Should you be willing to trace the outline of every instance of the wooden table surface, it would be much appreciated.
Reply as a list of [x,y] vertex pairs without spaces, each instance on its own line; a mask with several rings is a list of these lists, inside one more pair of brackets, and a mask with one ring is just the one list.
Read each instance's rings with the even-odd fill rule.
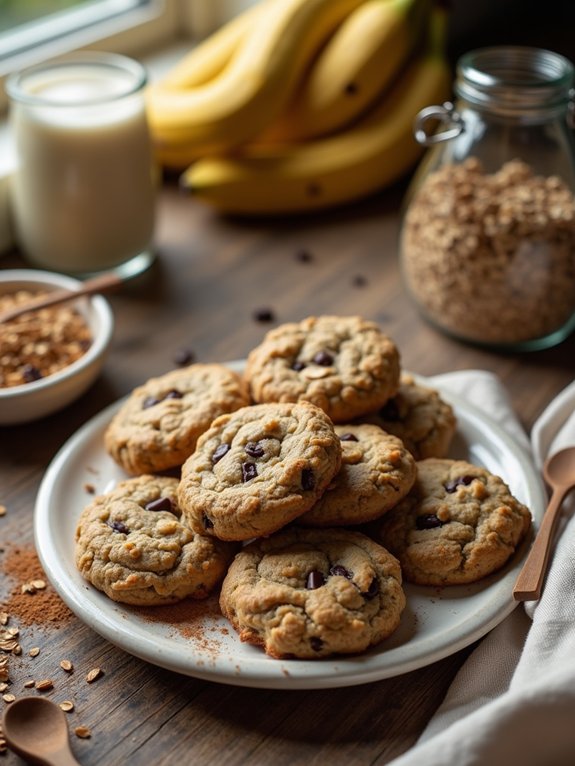
[[[0,596],[5,602],[16,585],[7,565],[16,548],[28,552],[33,544],[33,516],[36,494],[47,464],[67,439],[87,420],[149,377],[172,369],[176,352],[189,347],[198,361],[223,361],[245,357],[270,326],[314,314],[359,314],[377,321],[399,346],[404,367],[424,375],[470,368],[490,369],[501,377],[522,422],[528,430],[547,403],[575,377],[575,336],[553,350],[521,355],[488,352],[451,340],[424,323],[404,293],[398,270],[396,244],[403,187],[399,186],[361,204],[332,213],[279,221],[224,220],[168,185],[162,190],[157,231],[158,260],[150,271],[110,297],[116,321],[115,339],[102,376],[89,392],[63,412],[32,424],[0,429],[0,502],[8,510],[0,520],[2,578]],[[21,656],[9,656],[11,685],[7,691],[18,697],[28,693],[75,701],[75,709],[68,717],[71,729],[82,724],[92,730],[89,740],[72,736],[72,748],[81,764],[167,764],[190,763],[358,766],[362,764],[385,764],[411,746],[442,699],[455,674],[472,647],[409,674],[365,685],[325,690],[270,690],[235,687],[178,675],[145,663],[114,647],[74,617],[51,624],[46,621],[27,624],[14,612],[8,625],[20,626]],[[52,678],[55,688],[46,692],[24,689],[25,681]],[[266,324],[253,317],[259,309],[272,309],[275,320]],[[92,684],[85,683],[85,675],[94,666],[105,673]],[[58,665],[64,657],[74,662],[74,673],[66,674]],[[4,268],[21,264],[16,254],[1,261]],[[12,766],[22,761],[8,752],[0,762]],[[40,654],[32,659],[27,652],[36,645]],[[302,250],[310,254],[310,261],[300,259]]]

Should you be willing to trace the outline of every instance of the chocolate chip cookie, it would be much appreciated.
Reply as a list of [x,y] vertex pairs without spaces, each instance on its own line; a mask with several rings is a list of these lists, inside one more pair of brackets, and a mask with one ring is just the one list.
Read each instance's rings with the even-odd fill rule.
[[181,465],[194,450],[198,438],[218,415],[234,411],[249,404],[249,396],[247,387],[239,375],[223,365],[197,363],[149,380],[143,385],[135,389],[112,420],[105,434],[105,448],[118,464],[129,474],[135,475],[161,472]]
[[319,408],[308,402],[254,405],[217,418],[209,429],[198,441],[196,452],[183,464],[178,494],[180,504],[192,528],[200,533],[213,535],[225,540],[245,540],[274,532],[311,508],[327,487],[339,469],[341,461],[341,443],[328,416]]
[[442,399],[438,391],[420,384],[409,373],[401,373],[399,391],[378,411],[361,418],[359,422],[366,422],[378,425],[384,430],[399,437],[417,461],[432,457],[442,458],[446,456],[456,429],[456,419],[452,406]]
[[224,580],[220,596],[220,607],[243,641],[262,646],[267,654],[275,658],[317,659],[331,655],[361,652],[385,639],[397,628],[406,602],[401,583],[401,572],[398,561],[383,548],[361,533],[340,529],[306,529],[293,527],[249,544],[237,554]]
[[234,545],[194,533],[183,520],[177,500],[177,479],[146,475],[123,481],[109,493],[99,496],[83,510],[77,526],[75,556],[76,564],[83,577],[114,601],[135,605],[159,605],[172,603],[188,597],[204,599],[223,578],[236,549]]
[[267,333],[262,343],[249,354],[245,374],[254,402],[283,402],[310,401],[323,409],[334,422],[343,423],[379,408],[396,393],[399,384],[400,364],[399,353],[393,341],[385,335],[376,323],[358,317],[321,316],[308,318],[298,323],[283,324]]
[[354,525],[374,520],[397,504],[410,490],[416,478],[416,466],[414,458],[398,437],[386,433],[375,425],[364,424],[360,425],[339,425],[334,428],[342,443],[342,465],[338,473],[313,508],[298,519],[298,524],[319,527]]
[[406,580],[423,585],[448,585],[474,582],[497,570],[505,564],[529,529],[531,518],[530,511],[512,495],[504,481],[484,468],[459,460],[429,458],[417,463],[418,475],[413,488],[403,501],[374,524],[374,538],[399,558]]

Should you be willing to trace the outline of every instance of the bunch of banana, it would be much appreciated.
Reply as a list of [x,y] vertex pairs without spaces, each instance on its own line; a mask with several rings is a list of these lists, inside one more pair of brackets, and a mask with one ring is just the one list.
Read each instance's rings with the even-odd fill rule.
[[[360,4],[362,0],[264,0],[248,29],[237,37],[243,38],[234,54],[234,34],[221,46],[221,50],[231,49],[231,59],[225,63],[226,55],[213,55],[214,63],[224,65],[218,75],[201,84],[179,89],[162,83],[150,87],[147,94],[148,114],[153,137],[158,148],[159,160],[172,165],[174,155],[189,161],[208,152],[227,151],[260,133],[285,108],[309,62],[345,17]],[[177,82],[186,78],[180,69]]]
[[248,214],[290,213],[324,208],[361,197],[392,183],[412,168],[422,153],[412,134],[413,118],[422,107],[448,99],[450,76],[444,53],[446,13],[428,0],[266,0],[239,16],[193,51],[149,95],[148,106],[158,157],[164,165],[182,171],[182,186],[225,212]]
[[394,80],[423,37],[423,31],[429,20],[430,0],[367,0],[351,13],[339,26],[315,60],[287,110],[265,134],[265,140],[288,141],[305,139],[331,133],[349,124],[375,102]]

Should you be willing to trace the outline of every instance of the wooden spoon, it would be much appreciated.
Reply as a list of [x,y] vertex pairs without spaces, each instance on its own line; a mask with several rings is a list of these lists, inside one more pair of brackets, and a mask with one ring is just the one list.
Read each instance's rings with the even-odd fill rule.
[[8,322],[28,312],[56,305],[79,298],[79,297],[104,292],[120,285],[125,280],[113,273],[107,273],[85,281],[81,286],[73,290],[65,288],[50,291],[5,311],[0,314],[0,323]]
[[545,461],[543,472],[545,480],[552,491],[551,498],[543,517],[539,531],[517,580],[513,592],[514,600],[521,601],[539,600],[544,577],[547,567],[552,541],[562,502],[566,495],[575,485],[575,447],[569,447],[556,453]]
[[67,723],[65,714],[58,705],[43,697],[28,696],[19,699],[9,705],[5,710],[2,721],[3,735],[10,748],[29,763],[51,766],[80,766],[78,761],[74,758],[70,749]]

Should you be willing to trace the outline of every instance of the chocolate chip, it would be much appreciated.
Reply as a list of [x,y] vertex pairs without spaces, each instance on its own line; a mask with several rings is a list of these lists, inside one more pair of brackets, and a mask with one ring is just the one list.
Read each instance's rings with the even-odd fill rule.
[[313,255],[309,251],[305,249],[300,249],[296,254],[296,259],[303,263],[310,263],[313,259]]
[[384,406],[379,410],[379,414],[382,419],[393,422],[400,420],[400,414],[398,406],[396,399],[393,398],[388,400]]
[[473,481],[475,477],[470,475],[464,475],[448,482],[448,483],[444,485],[445,489],[448,493],[452,493],[456,491],[457,487],[461,485],[469,485]]
[[145,398],[142,404],[142,408],[145,409],[152,407],[165,400],[166,399],[179,399],[183,398],[183,394],[176,389],[172,389],[165,394],[160,398],[155,397],[151,396]]
[[322,350],[322,351],[317,352],[313,358],[313,362],[319,365],[324,366],[331,366],[333,363],[333,356],[326,351]]
[[417,516],[416,521],[416,525],[417,529],[422,530],[430,529],[439,527],[443,525],[443,522],[434,514],[427,514],[423,515]]
[[179,399],[183,398],[183,394],[179,391],[175,389],[173,389],[169,391],[164,395],[163,399]]
[[112,528],[116,532],[125,534],[129,534],[130,530],[122,521],[118,521],[108,520],[107,522],[108,526]]
[[224,457],[224,456],[231,448],[229,444],[225,443],[221,443],[214,451],[211,458],[212,464],[215,464]]
[[361,594],[367,599],[371,599],[375,597],[379,592],[379,580],[375,577],[370,584],[367,591]]
[[183,348],[176,351],[173,358],[174,363],[179,367],[183,367],[188,365],[194,361],[195,357],[194,352],[190,349]]
[[292,365],[292,369],[297,372],[301,371],[302,370],[306,367],[305,363],[301,361],[295,361]]
[[205,514],[203,514],[202,517],[202,522],[205,529],[209,529],[213,528],[214,525],[211,519]]
[[322,650],[324,644],[323,640],[318,637],[314,636],[310,638],[310,645],[313,650],[317,652],[321,651],[321,648]]
[[275,315],[273,311],[269,308],[261,308],[253,311],[253,318],[257,321],[262,323],[275,321]]
[[242,478],[243,482],[247,482],[251,480],[257,476],[257,468],[255,464],[256,463],[246,462],[242,464]]
[[312,590],[317,589],[321,587],[325,584],[325,579],[322,573],[316,570],[312,570],[308,575],[306,581],[306,589]]
[[264,455],[264,451],[263,447],[260,442],[247,442],[244,448],[245,452],[250,456],[255,458],[260,457]]
[[347,441],[358,442],[358,438],[352,433],[351,432],[347,432],[339,436],[341,442],[342,441]]
[[167,497],[161,497],[157,499],[146,504],[145,509],[149,511],[155,512],[164,511],[173,512],[173,508],[172,501]]
[[41,372],[37,367],[28,364],[24,367],[22,371],[22,375],[26,383],[33,382],[39,380],[43,377]]
[[347,579],[351,580],[354,574],[347,569],[347,568],[342,565],[335,564],[330,568],[329,573],[332,576],[342,576]]
[[301,483],[303,491],[310,491],[314,489],[315,485],[315,475],[311,469],[303,469],[301,476]]

